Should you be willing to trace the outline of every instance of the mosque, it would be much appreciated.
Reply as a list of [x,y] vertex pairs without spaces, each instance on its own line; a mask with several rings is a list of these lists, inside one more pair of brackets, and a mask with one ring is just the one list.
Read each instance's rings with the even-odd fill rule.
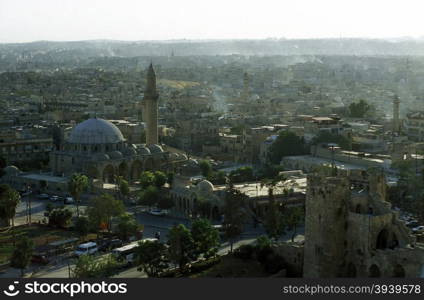
[[[70,133],[69,138],[56,150],[50,152],[50,167],[52,172],[48,175],[43,175],[43,181],[47,181],[49,186],[56,186],[56,192],[66,189],[67,178],[74,173],[81,173],[87,175],[91,181],[100,187],[104,184],[114,184],[117,175],[131,181],[138,180],[142,172],[146,170],[173,170],[177,162],[183,162],[188,159],[184,154],[170,153],[164,150],[158,142],[158,100],[159,96],[156,85],[156,75],[151,63],[147,73],[147,83],[141,105],[143,113],[143,120],[146,124],[146,144],[131,144],[127,142],[122,133],[112,122],[99,118],[92,118],[84,121],[75,126]],[[9,167],[4,180],[18,188],[23,184],[38,185],[40,175],[35,176],[33,180],[15,167]]]

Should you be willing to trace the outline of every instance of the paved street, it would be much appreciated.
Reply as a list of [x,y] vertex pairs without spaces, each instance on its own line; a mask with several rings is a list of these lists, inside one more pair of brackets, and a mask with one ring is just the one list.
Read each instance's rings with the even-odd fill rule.
[[[140,207],[130,207],[127,211],[133,212],[139,224],[144,224],[144,238],[148,238],[155,237],[155,232],[160,232],[161,236],[161,242],[166,242],[169,230],[173,226],[177,224],[183,224],[190,228],[191,226],[190,221],[186,219],[168,216],[155,216],[142,211]],[[66,257],[57,257],[56,261],[52,261],[48,266],[42,266],[32,265],[26,271],[26,277],[53,278],[69,278],[69,269],[74,267],[74,263],[75,259],[70,259]],[[250,224],[247,224],[244,231],[238,240],[234,244],[234,248],[237,248],[244,244],[253,243],[257,237],[265,234],[263,227],[259,226],[255,228]],[[49,200],[41,200],[31,195],[32,217],[32,221],[36,222],[44,218],[45,207]],[[15,222],[16,225],[26,223],[27,209],[27,197],[24,197],[18,207]],[[139,272],[136,267],[134,267],[123,271],[114,277],[121,278],[141,278],[147,276],[143,272]],[[0,278],[5,277],[12,278],[20,277],[20,270],[11,268],[0,273]],[[218,252],[219,255],[224,255],[229,252],[230,246],[228,242],[224,242],[221,246]],[[289,240],[291,237],[291,232],[289,232],[280,240]],[[67,205],[70,209],[75,210],[75,205]],[[303,228],[299,228],[299,232],[303,235]],[[81,210],[85,209],[85,205],[81,205]],[[299,234],[297,238],[303,238]]]

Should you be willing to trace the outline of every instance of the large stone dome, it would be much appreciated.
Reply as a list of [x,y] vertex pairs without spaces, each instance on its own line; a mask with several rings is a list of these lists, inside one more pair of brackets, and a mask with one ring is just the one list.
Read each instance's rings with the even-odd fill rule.
[[121,132],[115,125],[108,121],[100,118],[93,118],[82,122],[75,127],[72,131],[68,140],[69,143],[78,144],[114,144],[125,141],[125,140]]
[[214,191],[214,186],[210,181],[206,180],[203,180],[197,184],[197,187],[200,192],[206,193],[210,193]]

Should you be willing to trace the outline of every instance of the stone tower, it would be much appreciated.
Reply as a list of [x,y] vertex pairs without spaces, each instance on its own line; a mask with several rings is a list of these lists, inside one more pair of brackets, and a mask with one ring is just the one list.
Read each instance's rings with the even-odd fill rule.
[[399,134],[400,132],[400,126],[399,113],[399,109],[400,101],[398,96],[396,95],[394,96],[393,105],[393,133],[396,134],[396,133]]
[[143,120],[146,124],[147,128],[146,133],[146,145],[158,144],[158,99],[159,95],[156,88],[156,77],[152,62],[149,66],[147,73],[147,80],[146,87],[144,92],[143,105]]
[[308,175],[308,184],[305,207],[305,239],[303,275],[306,278],[339,277],[345,268],[345,252],[347,245],[346,239],[348,206],[350,195],[350,184],[346,177],[327,177],[323,175],[315,174]]

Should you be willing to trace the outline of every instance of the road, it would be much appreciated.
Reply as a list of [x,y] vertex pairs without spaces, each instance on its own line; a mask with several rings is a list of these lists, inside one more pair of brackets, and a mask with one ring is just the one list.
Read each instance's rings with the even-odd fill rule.
[[[155,237],[156,232],[160,232],[160,242],[167,242],[167,236],[171,227],[177,224],[183,224],[190,228],[190,220],[168,216],[153,216],[134,207],[130,207],[128,212],[133,212],[139,224],[144,224],[144,230],[143,238]],[[68,278],[70,269],[74,268],[74,259],[70,259],[66,257],[60,257],[46,266],[31,266],[26,271],[28,276],[43,278]],[[257,237],[266,234],[261,226],[254,228],[250,223],[246,227],[239,240],[234,243],[234,248],[237,248],[244,244],[253,243]],[[44,218],[45,205],[50,201],[46,200],[41,200],[31,195],[32,217],[32,221],[35,222]],[[18,206],[15,221],[16,225],[26,223],[27,200],[26,196]],[[146,277],[145,273],[138,271],[136,267],[123,271],[114,277],[121,278],[139,278]],[[0,277],[14,278],[19,277],[19,270],[9,268],[6,272],[0,273]],[[224,242],[218,252],[219,255],[224,255],[228,253],[230,249],[230,245]],[[289,233],[280,240],[287,240],[291,237]],[[67,205],[70,209],[75,210],[75,205]],[[85,206],[81,205],[81,210],[84,210]],[[303,232],[302,227],[299,232]]]

